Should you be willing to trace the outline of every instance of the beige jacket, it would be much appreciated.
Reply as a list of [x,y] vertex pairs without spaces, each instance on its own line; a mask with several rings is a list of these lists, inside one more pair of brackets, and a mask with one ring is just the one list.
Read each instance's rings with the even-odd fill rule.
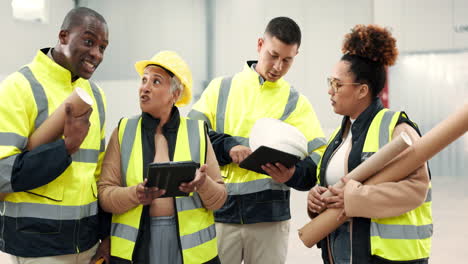
[[[118,141],[118,129],[115,129],[113,132],[106,150],[106,154],[103,162],[101,178],[98,184],[99,192],[99,198],[100,204],[105,211],[117,214],[123,213],[139,205],[139,202],[136,193],[136,186],[122,187],[120,148]],[[220,174],[219,166],[213,151],[211,143],[207,136],[207,177],[205,182],[197,191],[200,196],[205,208],[209,210],[217,210],[224,204],[227,194],[225,186]]]
[[[416,170],[402,181],[383,183],[376,185],[364,185],[351,179],[346,185],[344,191],[344,204],[346,215],[350,217],[381,218],[395,217],[414,209],[420,205],[425,201],[429,184],[429,175],[426,163]],[[401,123],[395,127],[392,139],[395,138],[404,131],[410,136],[413,142],[419,139],[419,135],[412,127],[405,123]],[[346,160],[345,164],[348,164]]]

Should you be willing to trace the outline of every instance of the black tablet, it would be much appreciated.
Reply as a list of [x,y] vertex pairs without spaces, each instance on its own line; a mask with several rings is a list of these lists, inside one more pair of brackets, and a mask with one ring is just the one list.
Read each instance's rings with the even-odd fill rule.
[[148,178],[147,187],[157,187],[160,189],[165,189],[166,193],[162,197],[188,196],[190,194],[180,191],[179,188],[180,184],[184,182],[188,182],[192,181],[195,177],[196,170],[200,167],[200,164],[192,161],[184,161],[180,162],[176,162],[154,163],[149,164],[148,166],[146,178]]
[[295,165],[299,160],[300,162],[300,157],[280,150],[275,149],[265,146],[261,146],[252,153],[239,164],[240,167],[249,170],[259,173],[268,175],[261,167],[261,165],[265,165],[266,163],[270,163],[274,164],[274,163],[278,162],[282,164],[288,168],[290,168]]

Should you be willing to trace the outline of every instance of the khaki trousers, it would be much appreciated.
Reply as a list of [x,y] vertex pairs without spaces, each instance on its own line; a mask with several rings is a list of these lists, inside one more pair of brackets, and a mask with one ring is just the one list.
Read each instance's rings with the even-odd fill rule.
[[259,223],[253,224],[236,224],[216,223],[216,229],[217,235],[219,256],[222,264],[241,264],[243,260],[245,264],[281,264],[285,263],[287,254],[289,233],[289,219],[288,221]]
[[93,256],[94,256],[98,247],[99,243],[98,243],[90,249],[86,251],[75,254],[63,255],[54,256],[48,257],[26,258],[14,256],[11,256],[13,264],[88,264]]

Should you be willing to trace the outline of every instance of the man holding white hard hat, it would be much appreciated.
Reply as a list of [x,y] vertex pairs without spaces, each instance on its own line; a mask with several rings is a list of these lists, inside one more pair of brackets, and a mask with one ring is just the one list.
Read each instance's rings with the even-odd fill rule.
[[[210,128],[210,138],[217,157],[228,193],[228,198],[223,207],[215,212],[215,216],[219,255],[223,264],[240,264],[243,260],[245,264],[285,263],[288,245],[290,210],[290,188],[306,191],[316,184],[316,168],[324,149],[326,141],[315,113],[307,98],[296,91],[283,77],[291,67],[301,42],[301,31],[296,22],[287,17],[276,17],[269,22],[263,36],[257,40],[258,61],[247,61],[242,71],[230,77],[213,79],[195,104],[188,117],[206,121]],[[280,163],[267,163],[261,167],[268,175],[241,168],[239,164],[253,152],[248,142],[255,122],[263,118],[272,118],[288,124],[298,129],[305,136],[307,144],[306,158],[289,168]],[[268,132],[277,133],[273,128]]]

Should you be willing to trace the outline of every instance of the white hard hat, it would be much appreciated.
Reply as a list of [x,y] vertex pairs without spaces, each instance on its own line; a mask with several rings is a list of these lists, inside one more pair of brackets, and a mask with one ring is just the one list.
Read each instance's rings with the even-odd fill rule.
[[262,118],[257,121],[251,129],[249,141],[250,148],[254,151],[262,145],[289,153],[298,156],[303,159],[308,155],[307,148],[307,140],[301,131],[300,131],[295,127],[277,119],[269,118]]

